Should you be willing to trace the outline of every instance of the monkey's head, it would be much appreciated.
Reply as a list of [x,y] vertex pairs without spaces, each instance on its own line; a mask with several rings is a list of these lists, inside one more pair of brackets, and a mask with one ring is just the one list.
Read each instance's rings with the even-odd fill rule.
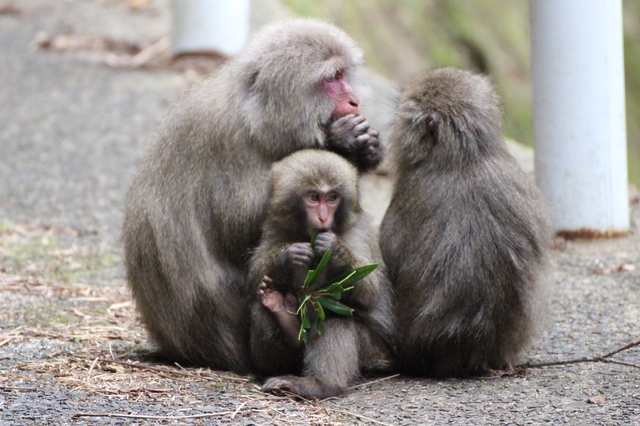
[[458,158],[468,158],[479,154],[484,150],[492,148],[502,140],[501,119],[501,110],[498,97],[488,77],[462,70],[451,68],[444,68],[425,72],[413,78],[406,87],[401,98],[392,145],[399,161],[410,164],[415,164],[425,160],[434,160],[434,155],[444,161],[454,161]]
[[[254,134],[259,135],[268,130],[263,126],[276,126],[279,134],[291,132],[292,137],[304,141],[311,139],[317,144],[323,144],[322,128],[335,118],[349,114],[360,114],[359,100],[349,83],[349,76],[354,67],[362,63],[362,53],[351,37],[331,24],[314,19],[294,19],[276,22],[268,25],[255,34],[244,50],[234,61],[233,71],[236,77],[244,87],[239,91],[247,96],[239,101],[245,104]],[[302,140],[298,132],[303,132]]]
[[314,230],[325,231],[331,230],[338,235],[351,224],[360,211],[357,182],[358,175],[355,167],[342,157],[334,153],[320,150],[302,150],[294,153],[272,166],[271,185],[271,199],[268,216],[281,218],[286,226],[296,233],[300,232],[310,237]]

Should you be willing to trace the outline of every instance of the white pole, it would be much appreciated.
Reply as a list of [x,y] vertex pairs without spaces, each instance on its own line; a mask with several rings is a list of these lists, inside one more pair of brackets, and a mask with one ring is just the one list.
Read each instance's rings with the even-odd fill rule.
[[172,34],[172,50],[174,54],[213,51],[222,53],[226,55],[232,55],[236,53],[243,47],[248,35],[249,27],[249,0],[172,0],[173,19]]
[[531,71],[533,94],[533,132],[535,144],[535,165],[538,184],[551,204],[556,231],[593,231],[597,234],[610,235],[628,231],[629,219],[623,57],[622,0],[530,0],[531,38]]

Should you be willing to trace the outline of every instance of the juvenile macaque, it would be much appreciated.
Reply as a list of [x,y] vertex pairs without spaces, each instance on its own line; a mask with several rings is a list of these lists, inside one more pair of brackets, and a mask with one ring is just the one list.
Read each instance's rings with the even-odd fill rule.
[[360,114],[359,100],[349,84],[351,70],[361,62],[361,53],[351,38],[333,26],[319,21],[298,19],[271,24],[257,33],[243,51],[224,65],[213,75],[195,87],[171,109],[156,133],[149,149],[142,160],[127,197],[123,234],[128,282],[147,328],[163,355],[171,360],[243,372],[249,371],[248,340],[248,300],[255,295],[255,289],[247,284],[247,266],[250,249],[259,243],[268,194],[269,172],[273,163],[300,149],[315,148],[337,151],[349,158],[361,172],[376,167],[383,157],[377,133]]
[[485,375],[492,371],[509,369],[530,340],[539,311],[546,255],[550,234],[547,207],[538,189],[522,171],[508,152],[502,138],[499,100],[488,78],[455,69],[440,69],[422,74],[409,83],[401,99],[392,145],[398,165],[398,176],[391,203],[381,226],[380,244],[396,296],[395,309],[399,338],[398,351],[402,372],[439,377]]
[[[251,355],[258,374],[272,377],[266,380],[263,390],[281,389],[306,397],[324,398],[341,393],[358,379],[362,370],[383,368],[389,360],[392,332],[390,285],[384,273],[374,230],[359,206],[356,169],[339,155],[325,151],[307,150],[297,152],[272,166],[271,195],[261,241],[251,259],[249,280],[258,293],[251,311]],[[304,281],[314,257],[323,255],[327,249],[331,251],[331,258],[315,286],[320,288],[334,278],[366,264],[379,263],[379,267],[369,275],[354,284],[354,288],[344,293],[340,301],[355,310],[354,317],[343,316],[326,311],[325,331],[320,334],[312,329],[306,348],[298,339],[300,324],[296,311],[300,302],[296,296]],[[319,231],[313,248],[310,243],[314,231]]]

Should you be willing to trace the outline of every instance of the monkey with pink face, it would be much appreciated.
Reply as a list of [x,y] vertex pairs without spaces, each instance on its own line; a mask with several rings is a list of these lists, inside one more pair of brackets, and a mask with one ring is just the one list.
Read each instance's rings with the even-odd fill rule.
[[376,167],[382,159],[383,151],[376,132],[361,115],[359,100],[349,82],[352,71],[361,61],[362,54],[351,38],[333,26],[319,21],[300,19],[280,22],[267,26],[256,34],[241,53],[222,66],[216,73],[197,85],[172,108],[159,127],[139,166],[127,196],[123,235],[128,283],[147,329],[163,355],[170,360],[241,372],[252,371],[248,347],[250,321],[247,305],[256,292],[247,282],[249,251],[259,243],[268,198],[270,165],[298,150],[312,148],[337,152],[355,165],[360,173]]
[[[390,364],[394,338],[391,302],[391,286],[386,276],[375,231],[359,204],[357,171],[348,161],[334,153],[317,150],[301,150],[275,164],[272,170],[270,199],[261,241],[251,259],[249,280],[257,291],[251,310],[250,349],[257,374],[269,377],[262,386],[264,390],[285,390],[306,398],[324,398],[342,393],[350,385],[356,382],[363,370],[385,370]],[[300,322],[296,311],[300,302],[300,290],[313,259],[321,257],[327,250],[331,251],[328,263],[313,288],[321,288],[334,282],[333,278],[346,275],[355,268],[376,262],[379,266],[370,274],[353,284],[354,288],[342,294],[340,301],[355,310],[353,316],[341,316],[326,310],[325,329],[321,334],[312,328],[306,348],[298,338]],[[314,231],[318,232],[314,245],[309,244]]]

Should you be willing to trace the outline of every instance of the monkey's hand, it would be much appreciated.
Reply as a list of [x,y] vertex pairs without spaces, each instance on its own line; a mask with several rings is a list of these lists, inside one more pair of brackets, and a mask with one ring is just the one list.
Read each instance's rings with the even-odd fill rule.
[[286,251],[287,260],[292,267],[297,268],[307,268],[311,263],[314,257],[314,253],[309,242],[301,242],[289,245]]
[[336,247],[337,243],[337,238],[335,234],[331,231],[326,231],[324,232],[320,232],[316,238],[314,249],[316,255],[321,256],[328,250],[332,250]]
[[383,155],[383,148],[379,140],[379,132],[371,128],[365,117],[351,114],[339,118],[330,124],[328,130],[328,142],[330,148],[346,158],[356,165],[360,171],[366,171],[376,167],[382,161]]

